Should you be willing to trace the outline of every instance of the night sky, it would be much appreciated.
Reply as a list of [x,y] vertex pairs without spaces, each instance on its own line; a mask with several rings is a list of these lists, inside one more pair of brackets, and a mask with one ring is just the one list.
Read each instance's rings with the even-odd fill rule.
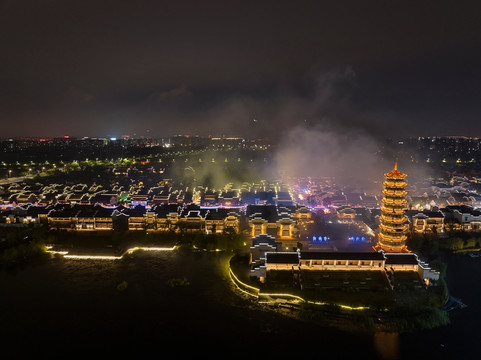
[[290,129],[300,125],[336,131],[362,131],[372,136],[437,136],[452,135],[481,136],[481,2],[477,1],[251,1],[102,1],[0,0],[0,105],[1,137],[32,136],[168,136],[176,134],[264,137],[282,136]]

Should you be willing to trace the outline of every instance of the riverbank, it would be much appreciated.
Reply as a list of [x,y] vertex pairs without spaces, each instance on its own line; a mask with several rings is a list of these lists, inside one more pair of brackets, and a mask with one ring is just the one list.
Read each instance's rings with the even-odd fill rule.
[[[174,347],[176,357],[203,355],[213,358],[244,358],[253,354],[265,357],[300,354],[292,343],[297,340],[308,341],[315,334],[324,338],[323,352],[347,356],[354,355],[350,349],[343,349],[340,340],[350,338],[353,344],[375,358],[375,353],[367,335],[346,334],[342,337],[336,330],[290,318],[272,311],[238,294],[228,276],[228,264],[232,252],[178,251],[162,252],[136,252],[121,260],[80,260],[56,258],[42,264],[30,266],[14,273],[0,272],[0,283],[7,296],[0,297],[0,307],[10,310],[0,312],[0,336],[4,342],[28,355],[56,357],[69,356],[73,353],[85,355],[94,353],[112,356],[123,355],[146,357],[166,347]],[[305,344],[304,354],[318,352],[319,341]]]
[[[88,355],[93,353],[110,355],[148,356],[168,344],[183,342],[187,345],[177,350],[178,357],[192,355],[207,355],[213,358],[260,356],[267,358],[318,354],[321,346],[323,354],[345,358],[362,354],[373,359],[393,360],[398,359],[421,359],[430,356],[440,359],[468,358],[473,350],[465,344],[477,342],[477,320],[481,314],[476,297],[481,289],[478,281],[473,283],[471,274],[481,272],[481,263],[479,259],[458,255],[447,255],[445,260],[449,268],[446,279],[452,295],[461,299],[469,306],[465,309],[449,312],[450,324],[441,327],[404,333],[345,330],[318,322],[294,318],[290,310],[280,307],[275,310],[236,289],[229,276],[228,267],[232,252],[199,251],[181,251],[163,252],[135,252],[121,260],[81,260],[53,258],[43,263],[29,265],[14,272],[0,272],[0,280],[5,296],[0,297],[0,306],[8,311],[0,312],[0,335],[4,342],[28,355],[56,357],[69,356],[73,353]],[[216,344],[228,344],[228,350],[218,350]],[[297,347],[296,343],[302,343],[302,351]]]
[[[318,290],[304,291],[292,288],[292,281],[286,284],[278,283],[274,290],[249,278],[250,269],[247,249],[228,250],[233,254],[243,254],[234,257],[230,264],[237,277],[252,288],[259,288],[253,296],[268,304],[274,304],[267,309],[287,315],[299,320],[315,322],[342,330],[374,332],[378,331],[391,332],[411,332],[443,326],[449,324],[449,316],[441,308],[447,297],[446,284],[442,278],[436,286],[431,286],[427,289],[401,286],[393,291],[381,283],[369,290],[344,285],[337,288],[322,291]],[[52,241],[52,245],[48,244],[48,252],[53,258],[105,260],[122,260],[135,251],[178,248],[182,253],[209,251],[212,236],[206,241],[199,236],[180,238],[178,234],[147,232],[78,233],[56,231],[48,233],[39,228],[15,232],[14,240],[19,242],[19,246],[10,248],[3,255],[3,263],[8,264],[10,268],[19,263],[18,259],[28,261],[32,256],[45,261],[41,239]],[[286,296],[266,295],[258,296],[261,291],[265,294],[282,292],[293,295],[286,303]],[[333,272],[331,278],[335,278],[339,272]],[[195,247],[205,245],[203,250]],[[342,276],[349,276],[354,273],[350,272]],[[29,231],[28,235],[24,237],[25,231]],[[18,249],[27,249],[21,253]],[[369,283],[376,283],[371,278]]]
[[[292,275],[290,271],[278,271],[276,283],[274,288],[249,277],[248,257],[236,256],[231,259],[230,264],[232,273],[231,277],[240,290],[248,294],[262,303],[268,304],[270,309],[301,320],[311,321],[346,331],[387,332],[412,332],[444,326],[449,324],[449,316],[441,307],[445,302],[447,295],[446,283],[441,279],[436,286],[432,286],[428,288],[403,288],[391,290],[386,287],[379,288],[373,284],[371,290],[362,290],[341,285],[337,288],[321,291],[303,291],[293,286]],[[340,272],[323,271],[323,276],[338,277]]]

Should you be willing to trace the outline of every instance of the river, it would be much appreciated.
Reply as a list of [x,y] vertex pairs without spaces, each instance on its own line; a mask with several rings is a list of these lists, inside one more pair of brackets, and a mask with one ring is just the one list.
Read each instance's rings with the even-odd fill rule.
[[[58,357],[104,353],[114,356],[156,357],[183,358],[187,356],[208,356],[212,358],[246,358],[329,357],[344,359],[349,357],[379,359],[423,359],[427,357],[467,359],[477,352],[475,347],[479,341],[478,322],[481,318],[478,298],[481,291],[481,282],[476,278],[480,274],[481,258],[448,255],[447,281],[451,293],[467,304],[467,308],[451,312],[451,324],[442,328],[410,334],[371,334],[346,332],[289,318],[259,307],[235,292],[225,269],[230,253],[186,253],[174,251],[135,254],[122,260],[53,260],[45,264],[31,266],[12,272],[0,272],[0,330],[1,342],[15,350],[15,354],[33,355],[43,357]],[[169,279],[188,279],[189,286],[169,286]],[[116,287],[126,281],[127,286],[122,292]]]

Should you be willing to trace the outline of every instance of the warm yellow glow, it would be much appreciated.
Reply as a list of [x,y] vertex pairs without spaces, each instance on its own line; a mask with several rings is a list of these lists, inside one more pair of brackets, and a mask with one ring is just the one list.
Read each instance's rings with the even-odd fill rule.
[[89,255],[70,255],[66,254],[65,256],[64,254],[64,258],[73,259],[78,259],[82,260],[83,259],[102,260],[115,260],[122,259],[122,256],[109,256]]
[[407,175],[398,171],[396,161],[394,169],[390,172],[383,175],[387,178],[383,183],[385,189],[381,192],[385,195],[382,199],[383,206],[381,208],[381,224],[379,225],[380,231],[378,235],[379,240],[376,247],[381,248],[388,252],[397,251],[401,249],[405,249],[405,242],[407,238],[406,233],[409,227],[405,223],[407,220],[404,215],[405,214],[407,201],[404,197],[408,193],[403,189],[407,184],[404,179]]
[[95,255],[94,254],[90,255],[69,255],[67,251],[57,251],[51,250],[53,246],[46,246],[47,252],[53,254],[58,254],[63,255],[64,258],[71,259],[77,259],[81,260],[85,259],[102,260],[118,260],[123,258],[127,254],[131,254],[135,251],[139,250],[148,251],[171,251],[175,250],[175,247],[168,248],[156,247],[135,247],[127,249],[123,254],[119,256],[115,256]]
[[[362,307],[364,306],[354,307],[350,306],[341,304],[337,304],[322,302],[308,301],[299,296],[286,293],[260,293],[260,289],[249,285],[244,283],[238,279],[230,267],[229,268],[229,273],[230,277],[237,289],[250,296],[259,298],[260,296],[281,297],[291,297],[295,299],[294,303],[302,302],[317,305],[336,305],[343,309],[352,310],[364,310],[371,309],[368,307]],[[253,290],[254,293],[250,293],[250,292],[241,288],[239,285],[240,284],[246,288]],[[272,301],[263,301],[259,300],[258,303],[263,303],[270,304]]]
[[386,216],[381,214],[380,219],[386,222],[399,223],[403,223],[407,221],[408,220],[404,217],[399,218]]
[[[238,279],[236,275],[233,272],[231,268],[229,268],[229,274],[232,281],[239,290],[249,295],[254,297],[258,297],[259,289],[244,283]],[[249,289],[251,289],[257,294],[253,294],[241,288],[238,284],[238,283],[245,287]]]
[[137,250],[150,251],[172,251],[176,248],[174,247],[169,248],[153,247],[135,247],[127,250],[126,253],[130,254],[133,252]]
[[351,310],[365,310],[370,309],[369,307],[365,307],[361,306],[357,307],[353,307],[345,305],[339,305],[341,308]]
[[265,296],[282,297],[291,297],[296,299],[299,301],[305,302],[307,301],[298,296],[290,294],[284,293],[262,293],[262,295],[259,291],[259,296]]

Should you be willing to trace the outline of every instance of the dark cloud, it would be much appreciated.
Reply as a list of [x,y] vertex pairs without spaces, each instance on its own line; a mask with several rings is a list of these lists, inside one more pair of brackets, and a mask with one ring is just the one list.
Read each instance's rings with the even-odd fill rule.
[[167,90],[163,91],[157,91],[150,94],[150,97],[155,100],[158,101],[162,102],[162,101],[189,95],[191,94],[189,90],[187,89],[185,85],[181,85],[181,86]]
[[98,136],[107,133],[142,133],[148,129],[159,137],[181,132],[197,133],[232,132],[243,136],[272,134],[282,136],[282,130],[304,121],[325,126],[362,129],[376,137],[396,132],[403,135],[480,134],[481,74],[478,65],[481,61],[481,24],[478,17],[481,7],[477,1],[385,1],[249,1],[237,2],[215,1],[93,1],[69,2],[56,0],[38,1],[0,1],[0,120],[11,125],[2,132],[5,136],[63,134]]

